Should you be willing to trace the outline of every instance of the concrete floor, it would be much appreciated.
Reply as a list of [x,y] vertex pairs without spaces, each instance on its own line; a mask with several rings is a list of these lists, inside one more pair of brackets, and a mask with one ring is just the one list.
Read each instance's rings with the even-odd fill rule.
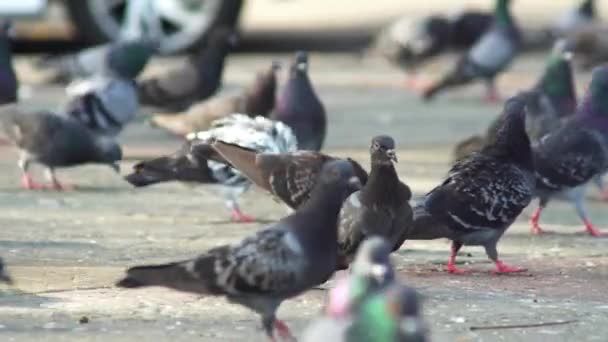
[[[60,177],[80,186],[78,191],[62,193],[24,191],[19,188],[14,149],[4,147],[0,149],[0,251],[17,283],[16,288],[0,288],[0,341],[194,341],[264,341],[256,315],[218,298],[203,298],[156,288],[129,292],[111,287],[127,266],[189,258],[214,245],[235,242],[263,225],[231,223],[214,186],[192,188],[179,184],[165,184],[144,189],[133,189],[108,168],[90,166],[60,171]],[[499,243],[499,250],[506,263],[527,267],[530,272],[513,276],[494,276],[487,273],[492,267],[481,248],[464,248],[459,259],[475,271],[471,275],[453,276],[442,272],[442,264],[448,259],[449,243],[443,240],[407,242],[393,257],[403,281],[419,289],[425,298],[424,311],[435,341],[608,341],[608,263],[607,240],[575,233],[582,228],[572,208],[566,203],[554,202],[543,217],[544,227],[556,233],[532,237],[528,232],[529,207]],[[474,86],[439,98],[429,106],[402,88],[403,75],[377,59],[363,59],[344,54],[312,54],[312,78],[330,114],[326,153],[352,157],[368,166],[367,150],[371,135],[386,133],[397,139],[400,177],[420,196],[437,184],[448,169],[451,147],[459,139],[482,130],[500,110],[500,106],[480,103],[481,86]],[[122,137],[127,157],[122,166],[125,175],[135,160],[175,150],[181,142],[143,123],[150,109],[144,109],[140,118],[128,128]],[[34,108],[57,108],[63,89],[41,85],[42,76],[31,70],[31,58],[18,58],[17,64],[23,87],[24,105]],[[320,310],[326,293],[317,289],[283,304],[278,314],[299,333]],[[272,58],[287,60],[287,55],[248,55],[231,56],[226,72],[225,88],[229,91],[249,83],[255,70],[266,67]],[[543,62],[542,55],[523,56],[499,82],[506,96],[533,83]],[[241,205],[247,212],[265,220],[276,220],[284,215],[284,209],[256,188],[245,195]],[[589,211],[598,228],[608,226],[605,204],[595,200],[596,189],[590,189]],[[470,330],[475,326],[571,321],[567,324],[520,329]],[[152,74],[181,60],[173,58],[154,63],[146,73]],[[428,67],[430,79],[448,66],[446,57]],[[580,75],[583,84],[589,75]],[[89,323],[79,323],[84,316]]]

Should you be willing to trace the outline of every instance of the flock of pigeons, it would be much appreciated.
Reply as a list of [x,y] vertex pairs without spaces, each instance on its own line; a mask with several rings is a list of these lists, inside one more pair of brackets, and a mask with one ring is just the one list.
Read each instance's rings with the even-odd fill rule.
[[[207,42],[176,69],[142,81],[136,79],[156,50],[156,42],[146,38],[103,45],[71,55],[45,58],[39,65],[52,71],[51,82],[68,83],[66,107],[59,111],[25,112],[17,104],[17,79],[11,63],[9,25],[3,24],[0,34],[0,123],[6,139],[20,149],[19,165],[23,172],[23,186],[33,190],[50,186],[36,183],[27,171],[32,162],[46,167],[51,189],[68,189],[55,178],[54,169],[88,163],[106,164],[117,170],[123,154],[115,136],[135,117],[140,104],[154,106],[163,111],[152,118],[154,124],[187,140],[176,153],[137,163],[125,180],[137,187],[170,181],[223,184],[227,206],[234,221],[247,222],[255,220],[241,211],[237,197],[254,183],[288,206],[294,212],[235,244],[216,247],[193,259],[166,264],[130,268],[116,286],[127,288],[161,286],[193,293],[222,296],[259,314],[268,338],[294,339],[286,324],[275,317],[280,303],[327,281],[337,270],[350,269],[350,274],[332,287],[323,317],[313,323],[304,334],[304,341],[320,341],[332,336],[345,341],[426,341],[427,330],[420,316],[418,293],[398,282],[388,256],[406,241],[446,238],[452,241],[447,269],[451,274],[467,272],[456,267],[456,256],[463,245],[483,246],[497,273],[522,272],[526,269],[506,265],[498,256],[497,243],[508,228],[536,196],[540,204],[532,220],[534,233],[543,233],[539,225],[540,212],[553,197],[564,195],[573,202],[590,235],[602,234],[590,221],[584,207],[584,189],[589,180],[601,185],[601,176],[608,168],[608,66],[595,67],[587,92],[577,106],[571,63],[572,47],[567,40],[557,41],[539,81],[533,87],[506,100],[502,112],[483,135],[472,136],[456,146],[454,163],[443,181],[410,207],[412,192],[399,178],[393,164],[397,162],[394,138],[382,135],[370,139],[370,173],[352,159],[334,157],[321,152],[327,129],[326,112],[308,76],[309,59],[305,52],[297,52],[290,66],[288,80],[277,93],[277,62],[257,75],[251,87],[240,94],[214,95],[221,84],[224,60],[235,43],[234,31],[221,27],[213,29]],[[517,55],[520,34],[509,11],[509,0],[497,0],[496,12],[484,31],[452,71],[423,95],[428,100],[441,91],[479,78],[487,82],[492,100],[497,99],[492,80]],[[0,281],[11,281],[0,266]]]

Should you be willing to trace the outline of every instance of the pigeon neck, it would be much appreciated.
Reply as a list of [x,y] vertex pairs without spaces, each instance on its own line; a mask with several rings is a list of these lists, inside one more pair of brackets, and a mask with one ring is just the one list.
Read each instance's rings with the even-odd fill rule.
[[[345,190],[343,187],[320,184],[318,184],[311,194],[310,198],[300,207],[296,213],[300,215],[308,215],[314,218],[315,224],[305,227],[306,230],[312,231],[321,229],[326,237],[330,237],[329,241],[337,241],[337,231],[338,215],[341,209],[342,204],[345,198]],[[333,229],[327,229],[327,227],[333,227]]]
[[544,94],[548,96],[559,117],[569,116],[574,113],[576,102],[576,95],[571,68],[569,62],[561,57],[557,57],[557,60],[553,59],[550,61],[546,71],[538,86]]
[[512,26],[513,24],[511,16],[509,10],[508,0],[497,0],[494,16],[497,23],[502,26]]
[[372,162],[371,171],[366,184],[361,191],[361,201],[364,203],[392,202],[399,199],[399,180],[395,168],[389,160],[388,164],[384,163]]
[[6,65],[10,62],[11,58],[11,43],[9,39],[5,37],[0,37],[0,64],[5,65]]
[[583,2],[579,8],[578,12],[583,15],[589,18],[593,18],[595,16],[594,1],[592,0],[585,0]]
[[276,77],[274,71],[271,71],[260,76],[256,81],[253,87],[246,93],[246,100],[245,109],[247,114],[255,114],[265,116],[271,111],[274,106],[276,87]]
[[495,137],[481,152],[485,154],[504,160],[509,161],[527,170],[533,170],[532,155],[530,141],[525,129],[525,122],[522,114],[518,113],[505,113],[502,120],[504,120],[503,125],[498,131]]
[[589,91],[585,98],[582,101],[576,113],[576,117],[578,121],[587,126],[606,134],[608,133],[608,110],[603,110],[602,107],[603,107],[608,108],[608,104],[603,106],[602,106],[603,102],[597,103],[600,101],[608,102],[608,98],[602,99],[595,99],[591,91]]
[[384,296],[378,294],[363,302],[360,310],[360,314],[358,318],[354,323],[355,328],[350,331],[367,334],[372,330],[375,338],[379,341],[393,341],[397,332],[397,327],[396,318],[390,316],[387,300]]

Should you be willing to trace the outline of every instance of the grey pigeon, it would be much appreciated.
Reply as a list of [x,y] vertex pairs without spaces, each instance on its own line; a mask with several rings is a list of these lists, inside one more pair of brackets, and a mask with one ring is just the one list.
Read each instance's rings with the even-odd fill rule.
[[275,316],[278,307],[285,300],[296,296],[311,288],[324,282],[334,273],[337,261],[337,219],[341,204],[353,187],[358,187],[359,183],[349,163],[344,161],[335,161],[325,165],[309,202],[292,214],[234,245],[227,245],[214,248],[194,259],[164,265],[133,267],[127,271],[127,276],[116,284],[120,287],[133,288],[148,286],[163,286],[178,290],[208,295],[225,296],[229,301],[240,304],[258,313],[261,317],[264,330],[269,338],[274,339],[274,329],[283,337],[292,337],[288,327]]
[[104,73],[82,80],[73,82],[66,89],[68,100],[63,113],[79,122],[93,132],[101,135],[116,136],[121,132],[125,125],[132,121],[135,117],[139,108],[138,96],[135,81],[109,73]]
[[555,21],[552,28],[552,34],[557,37],[562,37],[572,32],[575,32],[593,23],[597,19],[597,15],[594,0],[582,0],[577,7],[566,12]]
[[274,107],[276,94],[276,73],[280,66],[277,62],[273,62],[269,69],[258,73],[252,86],[241,93],[226,95],[219,95],[194,104],[184,112],[170,113],[161,113],[154,115],[151,121],[155,126],[163,128],[172,133],[180,136],[184,136],[192,132],[208,129],[213,121],[227,116],[233,113],[244,113],[250,116],[268,116]]
[[21,151],[18,164],[23,173],[22,183],[24,187],[30,189],[41,188],[42,186],[34,182],[28,172],[31,163],[39,163],[45,167],[52,187],[57,190],[67,189],[57,179],[54,172],[56,168],[77,166],[88,163],[94,163],[105,164],[111,167],[117,172],[119,171],[119,163],[122,158],[121,148],[115,140],[107,137],[94,135],[75,121],[61,117],[54,113],[46,111],[32,112],[23,112],[14,105],[6,105],[0,108],[0,127],[10,141],[18,147]]
[[270,117],[274,120],[282,121],[293,129],[297,139],[299,148],[303,150],[308,150],[319,151],[323,145],[326,133],[327,118],[324,107],[320,100],[316,94],[308,75],[308,55],[304,52],[298,52],[290,69],[290,73],[289,78],[278,97],[274,111]]
[[414,208],[414,222],[407,230],[407,239],[426,239],[447,238],[452,240],[451,255],[447,268],[450,273],[463,273],[456,266],[456,256],[462,245],[480,245],[484,247],[487,255],[496,265],[496,273],[524,271],[520,269],[507,266],[499,259],[496,247],[498,240],[532,199],[535,187],[534,173],[530,143],[525,128],[525,111],[528,95],[524,93],[516,96],[506,102],[500,125],[494,138],[483,149],[455,162],[444,181],[424,196]]
[[19,85],[13,65],[11,45],[11,31],[12,27],[10,22],[6,21],[0,21],[0,105],[16,102],[18,97],[18,89]]
[[126,180],[135,186],[140,187],[168,181],[178,181],[208,184],[220,184],[224,185],[226,203],[231,212],[233,220],[240,222],[252,222],[253,218],[242,213],[237,202],[238,196],[248,189],[251,183],[246,177],[221,156],[216,153],[211,146],[214,141],[221,140],[258,152],[270,152],[277,153],[295,151],[297,147],[295,136],[290,128],[281,122],[273,121],[263,117],[252,118],[243,114],[234,114],[228,117],[215,121],[209,130],[194,133],[187,135],[187,141],[182,148],[173,154],[138,163],[134,167],[134,172],[126,176]]
[[205,99],[213,95],[220,87],[226,58],[232,47],[236,45],[236,35],[233,29],[220,26],[212,30],[209,34],[208,42],[197,52],[190,56],[183,65],[158,76],[138,82],[139,99],[142,105],[148,105],[172,111],[181,111],[186,109],[194,103]]
[[423,92],[423,100],[431,100],[440,92],[452,88],[465,85],[477,80],[483,80],[487,87],[487,100],[496,102],[499,98],[495,85],[495,77],[507,68],[519,52],[521,44],[521,35],[516,23],[509,10],[510,0],[496,0],[496,5],[493,24],[481,37],[459,60],[452,70],[434,85]]
[[158,47],[158,43],[152,39],[145,38],[141,39],[133,39],[108,43],[85,49],[76,53],[57,56],[51,56],[43,59],[37,64],[40,68],[52,70],[53,76],[49,81],[55,83],[68,83],[78,79],[91,77],[105,72],[109,70],[118,76],[128,79],[135,79],[143,70],[152,56],[156,53]]
[[532,230],[536,233],[543,232],[539,225],[540,214],[551,198],[559,194],[564,194],[574,203],[578,215],[585,225],[587,232],[595,236],[603,235],[590,221],[584,206],[584,184],[593,178],[601,175],[608,170],[608,105],[605,94],[608,90],[608,67],[604,66],[594,69],[591,82],[586,94],[573,117],[565,121],[561,126],[545,136],[533,146],[534,165],[537,181],[537,194],[539,198],[539,205],[532,218]]
[[[258,186],[267,191],[291,208],[295,209],[306,203],[310,196],[311,191],[316,184],[321,170],[324,164],[337,159],[319,152],[311,151],[302,151],[279,153],[259,153],[253,150],[244,148],[219,139],[213,144],[213,148],[243,174]],[[366,171],[354,160],[348,158],[346,159],[351,165],[362,184],[366,184],[368,176]]]
[[6,268],[2,259],[1,257],[0,259],[0,282],[3,282],[10,285],[11,284],[13,283],[12,278],[11,278],[6,270]]
[[359,246],[364,239],[371,236],[380,236],[387,239],[392,251],[399,249],[405,239],[406,228],[411,225],[412,217],[412,210],[408,202],[411,198],[411,192],[408,186],[400,181],[393,164],[397,160],[394,140],[388,136],[377,136],[372,139],[370,150],[371,158],[371,170],[366,184],[361,190],[350,195],[344,204],[340,214],[339,227],[339,254],[342,268],[348,268]]

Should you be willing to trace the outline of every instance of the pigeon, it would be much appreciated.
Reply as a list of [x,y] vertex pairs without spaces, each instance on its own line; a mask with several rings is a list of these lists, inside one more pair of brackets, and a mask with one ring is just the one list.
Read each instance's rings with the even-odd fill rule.
[[427,101],[433,99],[438,93],[447,89],[468,84],[475,80],[481,79],[485,82],[488,89],[487,100],[494,102],[499,99],[495,86],[495,77],[507,68],[519,52],[521,44],[521,34],[509,10],[510,0],[496,0],[496,6],[492,26],[479,39],[458,61],[453,69],[439,81],[423,92],[423,99]]
[[570,51],[574,53],[578,67],[584,70],[589,70],[596,66],[608,61],[608,28],[599,23],[592,23],[594,24],[589,24],[577,30],[567,33],[564,38]]
[[12,279],[7,272],[3,261],[1,257],[0,259],[0,282],[10,285],[13,283]]
[[282,121],[293,129],[297,139],[299,148],[303,150],[308,150],[319,151],[323,144],[325,138],[327,121],[325,110],[323,105],[317,96],[313,88],[307,73],[308,67],[308,55],[304,52],[296,52],[295,59],[290,69],[290,73],[289,78],[278,97],[274,112],[270,115],[270,119]]
[[0,105],[12,103],[16,102],[18,98],[18,89],[19,85],[13,65],[12,58],[11,42],[12,26],[9,21],[0,21]]
[[594,0],[582,0],[579,6],[567,12],[562,16],[557,19],[552,28],[552,34],[556,37],[562,37],[571,32],[575,32],[585,27],[586,26],[595,22],[597,15]]
[[114,136],[118,135],[126,125],[134,119],[139,109],[139,102],[135,82],[131,79],[122,77],[109,70],[86,79],[72,82],[66,89],[68,100],[62,113],[79,122],[95,134]]
[[172,111],[181,111],[186,109],[194,103],[206,99],[214,94],[220,87],[226,57],[231,49],[236,45],[236,35],[233,28],[219,26],[210,32],[207,44],[195,54],[191,55],[181,67],[169,71],[156,77],[147,79],[138,83],[138,89],[139,99],[142,105],[148,105]]
[[[407,71],[413,77],[417,70],[423,65],[439,55],[451,51],[457,51],[470,48],[491,25],[493,16],[488,13],[476,11],[465,11],[452,16],[434,15],[413,19],[409,16],[404,17],[391,24],[379,34],[375,44],[375,49],[389,61]],[[416,80],[411,77],[408,80],[408,87],[417,88]]]
[[463,245],[480,245],[484,247],[487,255],[496,265],[496,273],[520,272],[525,270],[507,266],[499,259],[496,247],[498,240],[532,199],[535,188],[534,168],[530,143],[525,128],[525,109],[528,97],[528,93],[520,93],[506,102],[497,134],[483,149],[455,162],[442,183],[425,195],[414,208],[414,219],[406,234],[408,240],[446,238],[452,240],[451,253],[447,269],[451,273],[464,273],[455,266],[457,253]]
[[147,186],[153,184],[170,181],[178,181],[208,184],[220,184],[224,185],[226,203],[231,212],[233,220],[239,222],[252,222],[253,218],[241,212],[237,202],[238,196],[248,189],[251,183],[239,170],[232,167],[231,163],[216,153],[211,146],[214,141],[219,140],[225,141],[254,151],[280,153],[297,150],[297,142],[291,129],[281,122],[273,121],[260,116],[253,118],[243,114],[234,114],[215,121],[209,130],[194,133],[187,135],[187,141],[180,150],[171,155],[141,162],[135,165],[133,173],[125,177],[127,181],[137,187]]
[[287,325],[276,318],[276,312],[280,304],[285,300],[296,296],[326,281],[335,271],[337,255],[337,221],[340,208],[347,195],[361,186],[349,163],[345,161],[333,161],[324,165],[317,185],[311,195],[311,200],[292,214],[234,245],[227,245],[214,248],[194,259],[157,266],[142,266],[130,268],[126,277],[118,282],[117,286],[127,288],[135,288],[147,286],[163,286],[177,290],[209,295],[224,296],[230,301],[244,306],[261,315],[264,330],[268,337],[274,340],[274,329],[283,338],[292,337]]
[[94,135],[76,121],[64,118],[57,114],[48,111],[28,112],[21,111],[14,104],[0,107],[0,128],[11,142],[19,148],[21,152],[18,164],[23,173],[22,182],[23,186],[28,189],[40,189],[44,187],[34,182],[28,171],[30,163],[39,163],[45,167],[47,177],[51,183],[51,187],[56,190],[65,190],[69,188],[58,181],[55,175],[55,169],[61,167],[68,167],[91,163],[106,164],[119,173],[119,163],[122,158],[122,153],[119,144],[112,138]]
[[273,110],[275,102],[276,80],[276,73],[280,66],[278,62],[273,62],[271,66],[268,70],[258,73],[254,83],[249,89],[242,93],[230,95],[220,95],[192,105],[187,111],[176,113],[161,113],[153,116],[151,120],[153,125],[163,128],[172,133],[180,136],[184,136],[192,132],[208,129],[212,121],[239,112],[252,116],[266,116]]
[[594,236],[604,235],[590,222],[584,206],[584,185],[594,177],[600,176],[608,170],[608,106],[605,95],[608,90],[608,66],[594,68],[592,79],[586,94],[573,116],[567,120],[558,128],[546,135],[533,146],[533,156],[539,201],[539,205],[532,217],[532,232],[537,233],[542,233],[539,223],[541,213],[551,199],[559,194],[563,194],[574,203],[578,215],[584,223],[588,233]]
[[48,81],[52,83],[69,83],[75,80],[91,77],[105,72],[109,70],[120,77],[128,79],[135,79],[143,70],[153,55],[157,52],[158,46],[158,42],[152,39],[146,38],[140,39],[132,39],[112,42],[88,48],[73,54],[54,56],[47,57],[38,62],[38,67],[52,71],[53,75]]
[[[572,54],[565,49],[565,42],[561,40],[556,42],[543,73],[530,93],[529,104],[526,109],[526,130],[531,141],[535,142],[557,127],[563,119],[570,116],[575,112],[577,99],[571,63]],[[495,135],[500,123],[500,117],[496,117],[490,124],[484,135],[474,135],[458,143],[454,150],[454,159],[457,160],[475,151],[479,151]]]
[[406,227],[412,224],[412,210],[409,204],[411,197],[411,192],[408,186],[400,181],[393,164],[397,160],[394,140],[388,136],[377,136],[372,139],[370,150],[371,158],[371,171],[366,184],[361,190],[350,195],[344,204],[340,214],[338,233],[340,267],[346,269],[351,262],[361,242],[366,238],[372,236],[380,236],[385,238],[390,242],[392,252],[399,249],[405,238]]
[[395,272],[389,256],[393,248],[386,239],[376,235],[363,240],[358,248],[356,256],[352,264],[351,273],[346,277],[339,279],[336,284],[329,292],[328,299],[325,311],[328,315],[337,318],[347,318],[367,296],[389,286],[395,282]]
[[[317,182],[320,171],[325,163],[338,159],[319,152],[311,151],[300,151],[284,153],[261,153],[234,145],[218,139],[213,143],[213,148],[237,169],[254,183],[271,194],[292,209],[296,209],[305,203],[310,197],[311,191]],[[354,160],[349,158],[345,159],[351,164],[362,184],[367,184],[367,172]]]

